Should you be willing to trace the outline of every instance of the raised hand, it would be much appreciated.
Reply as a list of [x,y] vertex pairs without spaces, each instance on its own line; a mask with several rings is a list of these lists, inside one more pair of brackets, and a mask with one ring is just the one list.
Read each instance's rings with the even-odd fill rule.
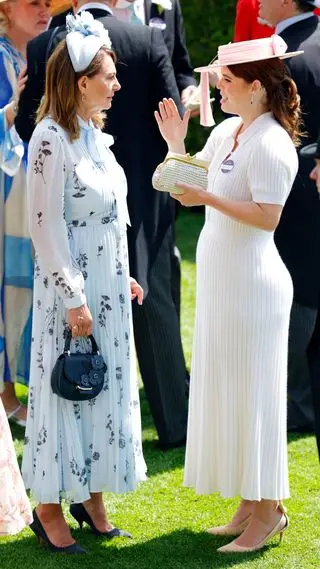
[[167,143],[170,150],[177,152],[181,152],[181,148],[184,148],[184,142],[187,132],[190,115],[190,111],[186,111],[182,120],[175,103],[172,99],[164,99],[159,104],[159,111],[155,111],[155,118],[162,136]]

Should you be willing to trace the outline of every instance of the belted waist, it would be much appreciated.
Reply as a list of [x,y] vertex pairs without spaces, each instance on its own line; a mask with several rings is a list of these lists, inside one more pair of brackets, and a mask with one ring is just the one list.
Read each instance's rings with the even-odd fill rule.
[[72,220],[66,221],[67,227],[72,229],[77,228],[82,228],[95,226],[104,225],[114,222],[118,219],[117,215],[113,214],[108,215],[102,215],[100,216],[94,215],[84,219],[83,218],[76,220]]

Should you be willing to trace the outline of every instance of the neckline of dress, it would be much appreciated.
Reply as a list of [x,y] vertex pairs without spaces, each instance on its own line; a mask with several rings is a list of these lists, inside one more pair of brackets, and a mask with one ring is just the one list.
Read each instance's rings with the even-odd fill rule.
[[22,54],[16,47],[9,37],[5,36],[0,36],[0,43],[4,44],[18,60],[19,58],[24,65],[26,62],[26,61]]
[[237,135],[243,123],[241,119],[239,120],[241,121],[234,130],[232,134],[232,137],[235,141],[237,138],[238,144],[242,143],[252,136],[256,131],[262,121],[268,118],[272,117],[272,112],[268,111],[264,113],[263,113],[256,118],[246,129],[245,131]]
[[86,130],[95,130],[96,128],[93,123],[91,118],[88,122],[87,122],[78,115],[77,114],[77,118],[79,123],[80,128],[82,128]]

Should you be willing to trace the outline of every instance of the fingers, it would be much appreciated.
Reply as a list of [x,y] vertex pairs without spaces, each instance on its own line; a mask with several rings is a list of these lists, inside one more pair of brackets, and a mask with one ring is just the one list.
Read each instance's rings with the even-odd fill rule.
[[187,126],[191,115],[191,110],[187,110],[184,114],[182,121],[184,124],[185,125]]
[[180,202],[181,203],[182,203],[180,198],[180,194],[170,193],[171,198],[175,199],[175,200]]
[[159,110],[160,116],[162,120],[165,120],[169,118],[174,118],[178,117],[180,118],[177,107],[173,99],[169,99],[165,98],[159,103]]
[[71,325],[72,336],[75,337],[82,337],[87,336],[92,334],[92,319],[83,317],[82,316],[78,316],[76,322]]
[[164,100],[159,103],[159,110],[160,116],[162,121],[164,121],[168,118],[167,111],[166,107],[164,103],[165,100]]
[[156,121],[159,127],[159,129],[162,125],[162,119],[161,119],[159,114],[158,111],[155,111],[154,114]]

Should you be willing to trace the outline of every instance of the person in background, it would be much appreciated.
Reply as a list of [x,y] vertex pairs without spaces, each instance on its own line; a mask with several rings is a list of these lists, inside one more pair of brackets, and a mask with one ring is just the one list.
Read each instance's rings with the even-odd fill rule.
[[[104,119],[102,111],[110,108],[120,89],[115,67],[115,57],[108,33],[101,22],[85,11],[79,17],[68,16],[69,32],[53,53],[48,61],[45,93],[37,114],[37,125],[29,145],[27,181],[29,226],[35,252],[33,339],[31,356],[30,395],[22,468],[25,484],[38,504],[34,511],[34,520],[30,527],[54,552],[83,553],[83,549],[75,543],[63,515],[61,499],[72,501],[70,512],[79,524],[87,523],[95,535],[110,538],[131,535],[111,526],[101,492],[125,493],[134,490],[146,477],[146,467],[142,453],[140,408],[133,338],[131,300],[137,299],[139,308],[143,300],[143,289],[129,275],[126,228],[129,221],[126,202],[127,186],[125,175],[112,153],[113,137],[101,131]],[[102,391],[93,399],[72,401],[56,395],[51,388],[50,377],[57,358],[64,351],[64,335],[69,328],[75,341],[71,347],[73,352],[88,351],[86,336],[93,334],[107,367]]]
[[32,516],[31,507],[25,491],[18,464],[7,417],[0,397],[0,497],[0,536],[9,535],[15,535],[32,522]]
[[[174,70],[177,83],[183,105],[187,105],[188,101],[193,95],[196,89],[197,84],[193,74],[193,70],[185,41],[183,17],[179,0],[118,0],[117,4],[112,8],[113,14],[120,21],[139,25],[144,24],[149,26],[158,28],[163,33],[163,37],[169,52]],[[70,1],[70,9],[54,16],[50,24],[51,28],[65,24],[66,15],[71,12],[72,6]],[[73,4],[77,9],[77,1]]]
[[2,390],[2,401],[9,420],[24,427],[26,423],[26,407],[21,406],[15,391],[15,382],[28,385],[29,375],[31,339],[32,282],[33,274],[32,244],[29,235],[26,206],[26,147],[19,138],[14,127],[14,121],[17,111],[18,100],[25,84],[24,70],[26,61],[26,47],[28,42],[46,29],[49,19],[50,0],[40,0],[36,3],[29,0],[0,0],[0,209],[1,213],[0,226],[0,393]]
[[274,28],[267,22],[259,18],[259,0],[238,0],[236,7],[236,15],[234,31],[234,42],[246,41],[271,36],[274,32]]
[[[317,443],[319,459],[320,457],[320,352],[320,316],[318,312],[318,317],[308,351],[308,356],[310,368],[310,373],[315,422],[315,432]],[[300,151],[300,156],[308,160],[308,164],[311,158],[314,162],[313,168],[310,173],[310,179],[315,183],[320,199],[320,135],[317,142],[309,145],[302,147]]]
[[[294,301],[292,305],[289,339],[288,390],[288,431],[314,432],[314,418],[310,379],[310,359],[309,348],[319,312],[320,288],[320,265],[319,261],[320,239],[320,203],[315,185],[309,177],[313,160],[299,157],[299,171],[291,193],[285,205],[281,219],[275,234],[275,241],[280,254],[290,273],[294,284]],[[290,73],[297,86],[303,114],[304,130],[303,144],[307,145],[317,140],[320,126],[320,19],[313,14],[314,9],[320,7],[320,0],[260,0],[260,16],[270,22],[287,44],[290,51],[303,50],[304,54],[299,57],[286,62]],[[316,359],[320,358],[318,350],[312,350],[312,357]]]
[[[238,0],[236,7],[236,14],[234,34],[234,41],[237,42],[261,38],[270,36],[274,33],[275,29],[268,21],[260,17],[259,16],[259,8],[260,0]],[[320,15],[320,8],[316,8],[314,11],[314,15]]]

